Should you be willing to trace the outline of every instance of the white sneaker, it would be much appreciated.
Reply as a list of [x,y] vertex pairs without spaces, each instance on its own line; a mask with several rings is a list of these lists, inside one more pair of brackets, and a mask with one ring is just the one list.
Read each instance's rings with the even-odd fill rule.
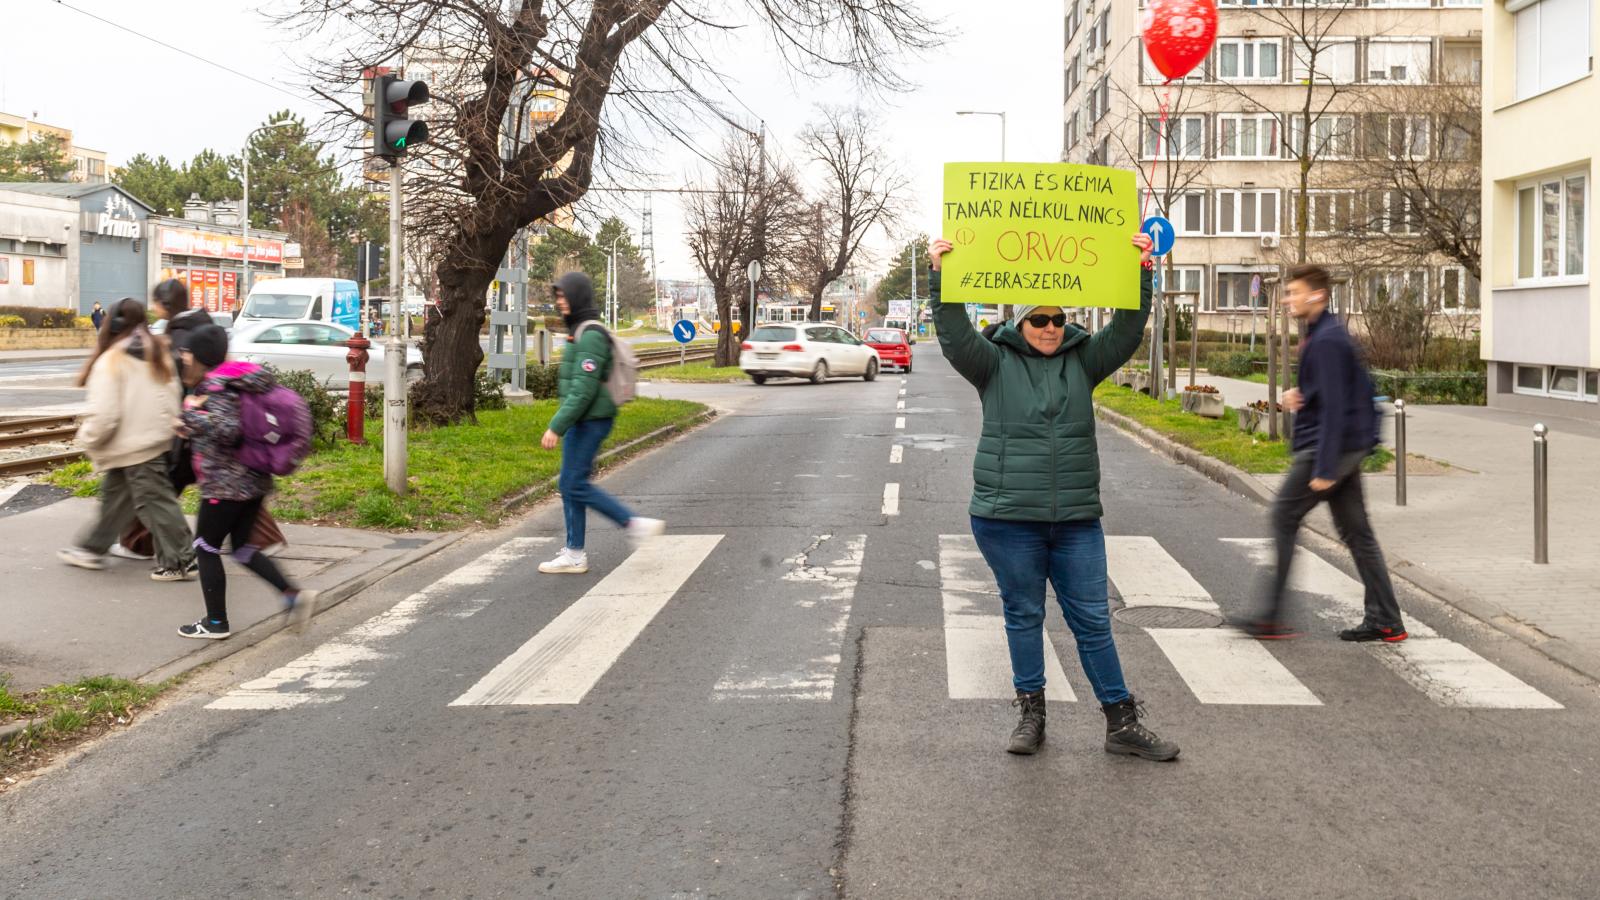
[[319,600],[320,590],[304,590],[299,591],[293,604],[290,608],[290,620],[292,632],[303,633],[306,629],[310,619],[315,613]]
[[649,539],[662,535],[666,529],[666,524],[663,520],[640,517],[632,517],[625,528],[629,538],[636,543],[641,543]]
[[57,557],[69,565],[92,570],[102,570],[106,568],[104,557],[79,547],[69,547],[58,550]]
[[108,551],[110,555],[131,560],[149,560],[154,559],[154,554],[140,554],[125,547],[118,542],[112,545]]
[[588,572],[587,557],[585,551],[574,551],[564,547],[560,554],[553,560],[540,564],[538,569],[541,573],[550,574],[583,574]]

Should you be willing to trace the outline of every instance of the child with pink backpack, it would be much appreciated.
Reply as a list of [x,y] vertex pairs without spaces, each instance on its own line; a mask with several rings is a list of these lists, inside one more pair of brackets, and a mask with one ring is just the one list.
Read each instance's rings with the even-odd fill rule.
[[182,637],[217,640],[231,636],[226,609],[226,576],[219,548],[231,537],[233,559],[278,589],[298,631],[316,610],[317,592],[292,586],[270,558],[248,541],[253,527],[273,484],[273,475],[292,473],[309,451],[310,415],[299,395],[277,384],[270,371],[254,364],[227,360],[228,336],[220,326],[206,325],[194,330],[185,349],[184,379],[199,388],[185,400],[181,424],[194,446],[194,467],[201,496],[194,542],[207,617],[178,629]]

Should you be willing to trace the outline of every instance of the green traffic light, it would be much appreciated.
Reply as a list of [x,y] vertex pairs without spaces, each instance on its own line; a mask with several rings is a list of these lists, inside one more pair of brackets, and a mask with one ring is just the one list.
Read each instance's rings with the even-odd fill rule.
[[406,139],[401,137],[395,144],[396,148],[400,148],[403,149],[406,145]]

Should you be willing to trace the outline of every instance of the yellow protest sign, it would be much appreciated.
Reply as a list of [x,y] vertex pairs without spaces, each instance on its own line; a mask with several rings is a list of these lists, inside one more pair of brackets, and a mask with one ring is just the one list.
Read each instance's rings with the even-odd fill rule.
[[1133,172],[1105,167],[1058,163],[948,163],[945,167],[942,235],[955,246],[942,262],[942,295],[946,302],[1047,305],[1065,307],[1092,306],[1137,309],[1139,305],[1139,252],[1129,241],[1138,229],[1136,182]]

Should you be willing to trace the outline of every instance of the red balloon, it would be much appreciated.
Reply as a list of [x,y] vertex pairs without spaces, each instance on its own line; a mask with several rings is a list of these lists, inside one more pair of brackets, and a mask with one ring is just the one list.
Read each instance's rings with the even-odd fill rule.
[[1170,81],[1183,77],[1203,61],[1214,42],[1218,25],[1218,15],[1214,0],[1151,0],[1144,12],[1141,27],[1146,52],[1157,69]]

